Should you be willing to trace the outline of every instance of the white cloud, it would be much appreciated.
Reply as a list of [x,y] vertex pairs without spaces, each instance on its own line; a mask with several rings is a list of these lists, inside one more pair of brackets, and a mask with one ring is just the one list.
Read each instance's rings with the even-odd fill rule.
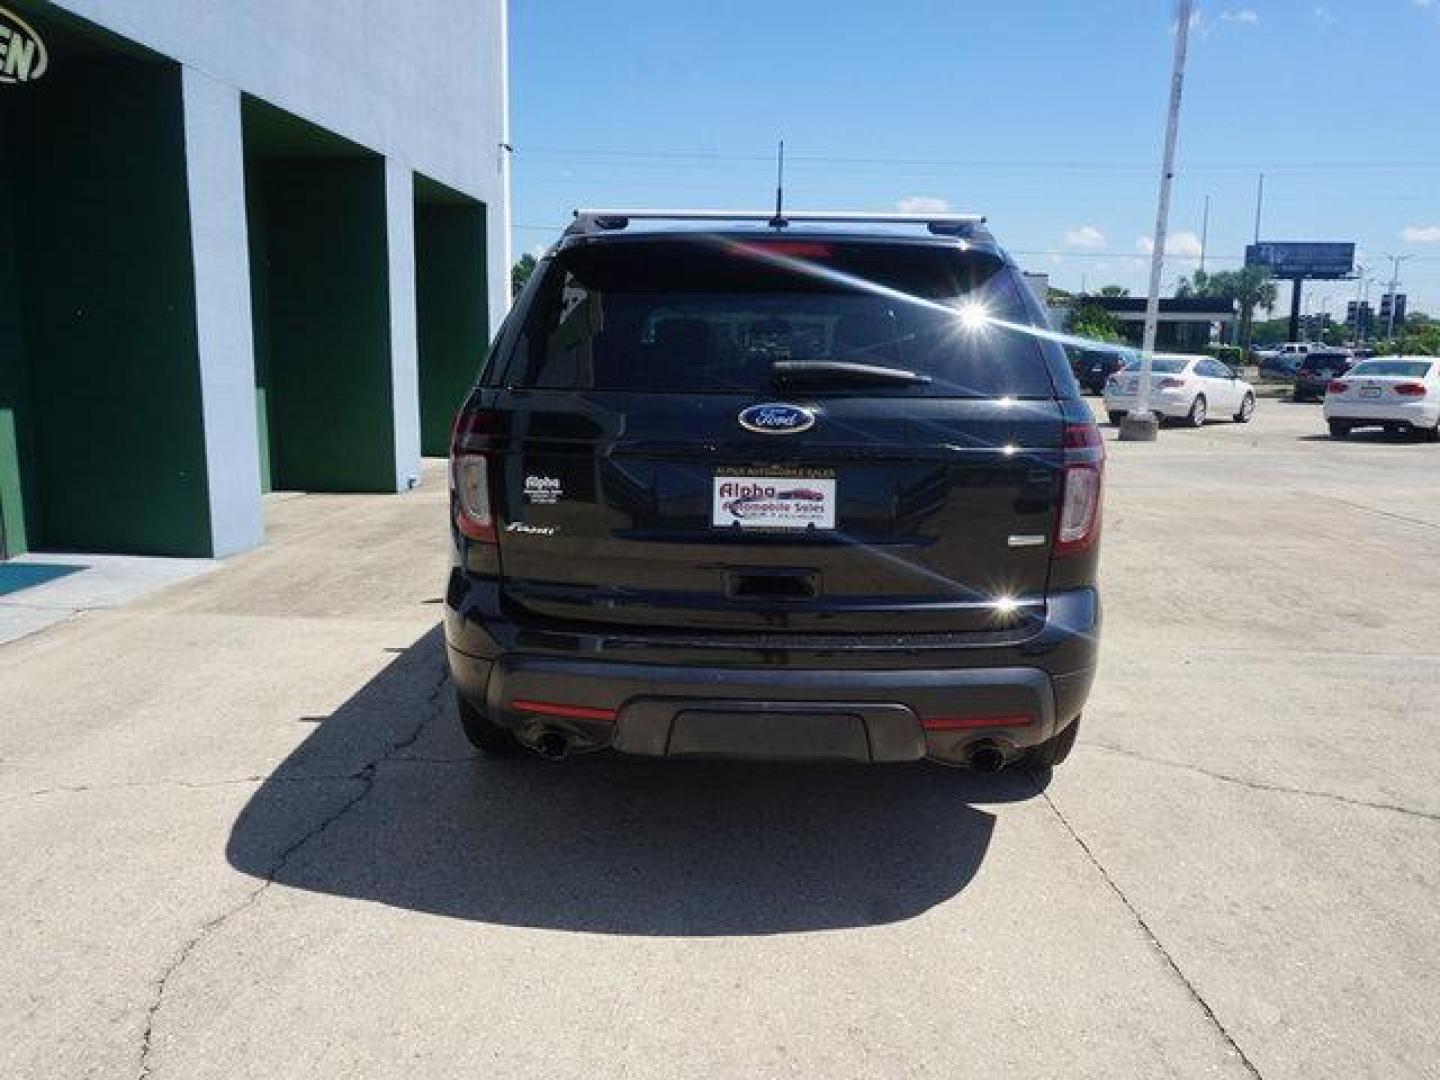
[[[1203,247],[1197,234],[1191,231],[1179,231],[1167,234],[1166,251],[1167,256],[1186,258],[1197,258],[1200,254]],[[1141,236],[1136,244],[1138,250],[1145,254],[1152,254],[1154,249],[1153,237]]]
[[916,195],[900,199],[896,204],[896,208],[899,212],[916,214],[937,213],[946,212],[949,208],[949,202],[945,199],[940,197],[924,195]]
[[1260,16],[1255,10],[1247,8],[1230,11],[1223,11],[1219,17],[1222,22],[1234,24],[1254,26],[1260,22]]
[[1440,243],[1440,225],[1408,225],[1401,232],[1402,239],[1410,243]]
[[1075,229],[1065,230],[1063,234],[1063,239],[1065,244],[1072,247],[1090,249],[1096,249],[1106,247],[1107,239],[1103,232],[1093,225],[1085,224]]
[[1324,25],[1328,25],[1332,24],[1336,21],[1334,15],[1329,8],[1323,5],[1318,5],[1313,10],[1313,15],[1316,20]]

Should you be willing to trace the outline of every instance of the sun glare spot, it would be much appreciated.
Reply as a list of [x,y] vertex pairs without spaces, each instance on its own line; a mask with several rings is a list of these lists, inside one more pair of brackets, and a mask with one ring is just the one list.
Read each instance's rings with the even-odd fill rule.
[[961,306],[958,311],[959,320],[962,328],[971,332],[977,332],[982,330],[989,324],[989,315],[983,304],[971,301]]

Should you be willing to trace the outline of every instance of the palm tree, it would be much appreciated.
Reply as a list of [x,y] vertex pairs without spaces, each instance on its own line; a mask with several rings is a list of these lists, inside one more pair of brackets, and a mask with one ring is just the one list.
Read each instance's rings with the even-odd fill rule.
[[1235,271],[1223,271],[1210,274],[1197,270],[1191,279],[1181,278],[1176,289],[1176,296],[1180,298],[1200,297],[1227,300],[1240,305],[1239,332],[1236,337],[1249,351],[1254,311],[1258,307],[1269,313],[1277,301],[1277,286],[1264,268],[1246,267]]
[[1251,345],[1254,312],[1256,307],[1263,309],[1267,315],[1272,311],[1277,301],[1278,291],[1277,285],[1265,269],[1258,267],[1245,267],[1232,273],[1233,283],[1233,299],[1240,303],[1241,342],[1244,349],[1248,354]]

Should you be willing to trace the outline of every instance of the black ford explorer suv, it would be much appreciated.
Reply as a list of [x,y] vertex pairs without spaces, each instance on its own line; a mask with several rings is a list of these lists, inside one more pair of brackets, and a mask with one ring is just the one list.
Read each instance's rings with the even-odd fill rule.
[[466,736],[489,753],[527,746],[549,757],[605,748],[631,754],[898,762],[929,758],[991,772],[1013,763],[1052,766],[1069,754],[1096,664],[1100,607],[1095,585],[1104,448],[1066,359],[1018,270],[975,217],[793,214],[765,223],[765,215],[586,210],[534,270],[455,422],[451,459],[453,562],[446,593],[448,657]]

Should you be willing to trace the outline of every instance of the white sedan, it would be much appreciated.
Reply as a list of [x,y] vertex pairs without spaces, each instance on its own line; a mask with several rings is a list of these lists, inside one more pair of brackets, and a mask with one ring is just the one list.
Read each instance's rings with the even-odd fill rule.
[[[1204,356],[1157,354],[1153,357],[1149,407],[1163,420],[1180,420],[1194,427],[1201,427],[1208,418],[1228,416],[1241,423],[1249,422],[1253,415],[1256,401],[1253,387],[1220,361]],[[1135,359],[1109,378],[1104,388],[1105,407],[1112,423],[1118,424],[1123,417],[1136,408],[1140,379],[1140,361]]]
[[1391,431],[1411,431],[1433,440],[1440,437],[1440,361],[1424,356],[1396,356],[1362,361],[1329,384],[1324,402],[1324,414],[1332,437],[1343,438],[1356,427],[1379,426]]

